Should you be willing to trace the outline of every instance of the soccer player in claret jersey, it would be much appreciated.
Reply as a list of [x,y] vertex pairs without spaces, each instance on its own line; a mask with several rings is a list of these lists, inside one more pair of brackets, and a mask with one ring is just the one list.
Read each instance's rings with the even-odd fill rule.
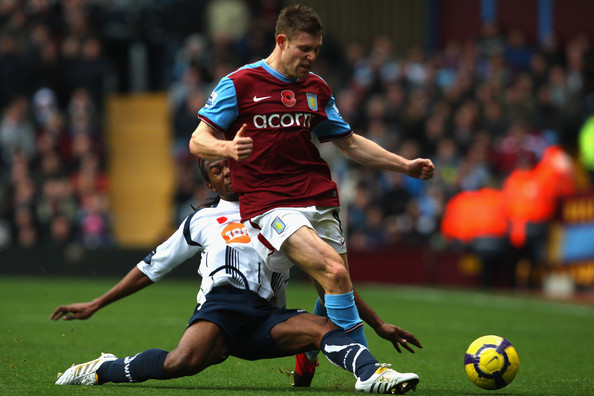
[[347,250],[339,218],[340,210],[338,192],[329,168],[312,141],[312,133],[322,142],[332,141],[346,156],[368,167],[404,173],[409,176],[426,180],[433,176],[434,166],[431,160],[420,158],[409,160],[388,151],[371,141],[353,132],[349,124],[342,119],[330,89],[322,78],[311,71],[322,44],[322,24],[317,14],[309,7],[297,5],[284,8],[277,19],[274,50],[267,58],[241,67],[220,80],[205,105],[197,114],[201,121],[189,140],[190,152],[205,159],[230,158],[234,189],[239,193],[241,217],[256,242],[256,248],[271,270],[283,271],[279,251],[312,277],[324,291],[324,301],[316,304],[326,310],[328,317],[360,343],[366,344],[362,320],[371,324],[376,319],[371,311],[358,311],[355,301],[358,297],[353,288],[348,271]]
[[[218,200],[188,216],[175,233],[129,272],[117,285],[100,297],[90,302],[60,306],[51,314],[51,319],[87,319],[102,307],[133,293],[159,280],[177,266],[199,252],[202,257],[198,271],[203,280],[197,298],[198,303],[177,348],[170,352],[159,349],[151,349],[119,360],[114,354],[103,354],[97,359],[70,367],[57,378],[56,385],[98,385],[109,382],[141,382],[150,379],[167,379],[196,374],[211,365],[220,363],[230,355],[249,360],[279,357],[319,349],[336,365],[353,373],[357,378],[355,389],[368,393],[402,393],[415,388],[419,377],[413,373],[399,373],[378,362],[364,346],[356,342],[341,329],[324,317],[285,308],[285,291],[289,272],[273,272],[262,263],[253,247],[252,240],[240,219],[238,204],[230,182],[227,160],[201,162],[200,167],[210,189],[218,193]],[[413,343],[419,343],[410,333],[408,339]]]

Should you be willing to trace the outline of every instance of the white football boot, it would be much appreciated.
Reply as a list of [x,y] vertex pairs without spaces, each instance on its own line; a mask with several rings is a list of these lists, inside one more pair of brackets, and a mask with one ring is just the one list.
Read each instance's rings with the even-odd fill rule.
[[114,355],[109,353],[102,353],[100,357],[94,360],[76,365],[73,365],[63,373],[59,373],[57,381],[54,383],[57,385],[97,385],[97,377],[96,372],[98,369],[104,362],[116,360],[118,358]]
[[419,380],[418,375],[413,373],[400,373],[390,368],[390,364],[378,363],[379,368],[375,372],[370,378],[364,381],[357,379],[355,388],[358,392],[382,394],[403,394],[411,389],[415,390]]

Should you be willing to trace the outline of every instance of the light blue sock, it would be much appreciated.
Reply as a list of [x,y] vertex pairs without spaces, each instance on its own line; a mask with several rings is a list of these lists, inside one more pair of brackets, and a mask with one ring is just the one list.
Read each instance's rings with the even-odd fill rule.
[[[327,317],[327,313],[325,308],[320,297],[318,297],[313,310],[313,314],[320,316]],[[317,350],[313,350],[315,351],[311,351],[305,352],[305,353],[308,358],[312,363],[316,361],[319,353],[321,351]]]
[[325,306],[324,306],[320,297],[319,296],[314,307],[313,312],[315,315],[327,317],[328,316],[327,313]]
[[359,316],[359,314],[355,304],[353,291],[349,292],[349,293],[337,295],[325,294],[325,304],[327,315],[335,324],[344,329],[345,332],[357,342],[367,347],[366,339],[363,327],[363,323]]

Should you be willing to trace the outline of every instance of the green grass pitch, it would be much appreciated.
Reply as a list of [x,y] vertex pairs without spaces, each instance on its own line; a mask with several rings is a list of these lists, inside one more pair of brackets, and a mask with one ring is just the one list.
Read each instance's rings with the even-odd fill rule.
[[[56,374],[73,364],[93,359],[101,352],[111,352],[123,357],[151,348],[174,349],[194,307],[199,280],[167,279],[136,294],[105,308],[89,320],[55,323],[48,319],[56,305],[90,300],[110,288],[118,279],[86,278],[69,279],[53,277],[40,278],[1,276],[0,281],[0,395],[85,395],[94,394],[117,395],[293,395],[306,394],[327,395],[354,394],[354,376],[331,365],[323,356],[311,389],[291,389],[289,373],[295,363],[292,357],[252,362],[232,358],[195,376],[166,381],[149,381],[139,384],[109,384],[94,387],[54,386]],[[397,353],[389,343],[379,338],[370,329],[366,330],[371,351],[379,361],[392,363],[396,370],[417,372],[421,379],[415,395],[594,395],[594,306],[547,301],[539,298],[491,292],[380,285],[360,285],[357,290],[383,318],[414,333],[425,347],[415,353]],[[486,334],[500,335],[514,343],[520,358],[520,369],[514,381],[502,390],[488,391],[477,388],[466,378],[463,367],[464,352],[472,340]],[[289,286],[289,306],[311,309],[315,299],[312,285],[295,283]]]

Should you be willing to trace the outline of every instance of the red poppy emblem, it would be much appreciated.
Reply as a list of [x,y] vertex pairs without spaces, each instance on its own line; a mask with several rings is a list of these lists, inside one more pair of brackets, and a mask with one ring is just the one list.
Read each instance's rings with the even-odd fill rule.
[[293,107],[296,103],[295,94],[293,91],[289,90],[285,90],[281,92],[281,99],[282,103],[288,107]]
[[227,220],[227,218],[225,217],[219,217],[218,219],[217,217],[217,222],[220,224],[222,224],[226,222]]

